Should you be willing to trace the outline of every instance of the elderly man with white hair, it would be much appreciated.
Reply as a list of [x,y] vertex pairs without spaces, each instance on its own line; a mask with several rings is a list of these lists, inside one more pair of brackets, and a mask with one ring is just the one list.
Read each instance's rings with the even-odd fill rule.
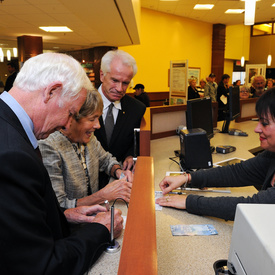
[[265,91],[266,80],[264,76],[262,75],[256,75],[251,78],[252,87],[251,85],[250,90],[251,95],[252,93],[252,97],[260,97]]

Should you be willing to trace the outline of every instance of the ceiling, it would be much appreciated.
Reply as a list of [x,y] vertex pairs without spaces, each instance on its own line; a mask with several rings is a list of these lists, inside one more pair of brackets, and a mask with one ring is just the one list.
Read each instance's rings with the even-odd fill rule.
[[[245,9],[245,2],[238,0],[185,0],[173,1],[147,0],[140,0],[142,7],[183,17],[191,18],[197,20],[214,24],[219,24],[232,25],[243,24],[244,20],[244,14],[224,14],[227,9]],[[269,21],[273,18],[275,18],[275,7],[271,7],[274,2],[275,4],[275,0],[262,0],[256,2],[255,22],[260,22]],[[214,4],[214,7],[210,10],[206,11],[193,9],[196,4]]]
[[[162,2],[159,0],[4,0],[0,5],[0,45],[3,49],[17,46],[17,37],[22,35],[39,36],[43,36],[43,48],[47,50],[55,50],[66,51],[79,49],[90,48],[97,46],[123,46],[135,44],[139,44],[139,33],[137,24],[141,7],[172,14],[210,23],[219,23],[229,25],[242,24],[244,19],[244,14],[234,15],[230,15],[223,13],[229,8],[244,8],[244,2],[237,0],[180,0],[176,2]],[[272,17],[275,17],[275,7],[271,7],[275,0],[262,0],[256,3],[256,22],[270,21]],[[39,29],[39,26],[66,26],[72,29],[74,32],[66,33],[48,33]],[[209,11],[204,11],[192,10],[196,3],[203,4],[215,4],[214,8]]]
[[[43,48],[49,50],[57,49],[62,50],[70,50],[87,48],[91,48],[97,46],[124,46],[139,43],[139,37],[135,9],[135,3],[138,0],[4,0],[0,5],[0,48],[17,47],[17,37],[22,35],[39,36],[43,36]],[[73,32],[67,33],[49,33],[39,29],[39,26],[66,26],[73,30]]]

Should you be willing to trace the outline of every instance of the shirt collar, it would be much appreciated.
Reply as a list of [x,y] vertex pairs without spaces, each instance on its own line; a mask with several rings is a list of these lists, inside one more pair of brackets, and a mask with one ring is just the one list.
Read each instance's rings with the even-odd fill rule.
[[17,117],[22,125],[34,149],[38,146],[38,143],[36,138],[33,132],[34,128],[33,122],[32,121],[28,115],[18,102],[7,92],[3,92],[0,96],[1,99],[10,107]]
[[[105,96],[102,91],[102,85],[100,85],[99,89],[98,87],[98,92],[99,92],[102,98],[103,102],[104,109],[107,109],[112,102],[108,100]],[[115,108],[121,110],[121,103],[120,101],[117,101],[113,102]]]

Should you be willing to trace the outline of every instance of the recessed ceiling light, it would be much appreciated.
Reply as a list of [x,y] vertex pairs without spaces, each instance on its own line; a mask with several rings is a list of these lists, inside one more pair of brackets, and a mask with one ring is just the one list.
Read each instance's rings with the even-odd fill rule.
[[47,32],[72,32],[72,30],[65,26],[49,26],[47,27],[38,27],[41,29]]
[[201,10],[209,10],[213,8],[215,6],[212,4],[196,4],[194,7],[194,9]]
[[275,2],[273,5],[272,3],[272,7],[275,7]]
[[244,12],[246,10],[242,9],[227,9],[229,10],[225,11],[225,13],[232,14],[240,14]]

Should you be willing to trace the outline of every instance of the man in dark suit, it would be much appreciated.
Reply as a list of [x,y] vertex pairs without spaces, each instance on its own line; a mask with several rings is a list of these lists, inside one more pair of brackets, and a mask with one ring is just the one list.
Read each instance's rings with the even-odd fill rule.
[[[0,233],[1,237],[0,246],[0,274],[82,274],[86,272],[108,243],[110,238],[110,214],[99,205],[73,208],[61,211],[52,187],[49,176],[37,149],[37,139],[46,138],[50,133],[63,127],[69,127],[73,115],[77,114],[86,97],[87,91],[91,88],[91,84],[79,63],[71,57],[62,54],[48,53],[36,56],[26,61],[9,93],[3,92],[0,97],[0,225]],[[122,219],[118,210],[115,214],[115,232],[117,237],[122,231]],[[87,223],[71,234],[68,221],[74,223]]]
[[15,63],[14,62],[10,62],[7,64],[8,72],[9,70],[10,75],[7,79],[5,84],[4,91],[7,91],[8,92],[12,87],[15,79],[17,75],[17,67]]
[[[136,73],[137,71],[136,60],[130,55],[122,50],[108,51],[103,57],[101,61],[100,79],[102,83],[98,90],[102,97],[104,106],[103,110],[103,114],[100,119],[101,128],[95,131],[95,134],[97,138],[101,143],[104,149],[114,155],[117,159],[119,161],[123,163],[122,168],[124,170],[131,169],[134,163],[133,159],[134,153],[134,128],[139,128],[143,116],[146,109],[145,105],[139,101],[125,94],[130,82]],[[108,141],[108,127],[106,123],[108,115],[108,111],[111,104],[113,104],[111,114],[113,117],[113,128]],[[102,180],[101,176],[101,186],[106,184],[106,179]]]

